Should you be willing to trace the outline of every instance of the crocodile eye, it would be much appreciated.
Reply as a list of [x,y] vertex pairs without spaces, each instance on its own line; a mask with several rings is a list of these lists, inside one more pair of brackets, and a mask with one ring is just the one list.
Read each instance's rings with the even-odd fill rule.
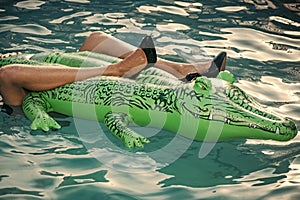
[[211,90],[212,87],[211,82],[208,78],[204,77],[200,77],[196,78],[196,79],[194,83],[194,90],[199,93],[203,93],[205,90],[205,93]]

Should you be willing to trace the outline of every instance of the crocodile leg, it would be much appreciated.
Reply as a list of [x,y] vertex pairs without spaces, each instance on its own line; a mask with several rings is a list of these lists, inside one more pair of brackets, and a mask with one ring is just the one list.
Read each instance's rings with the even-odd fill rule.
[[42,129],[43,131],[47,131],[51,128],[60,129],[61,127],[54,119],[47,114],[47,112],[51,111],[52,109],[49,103],[42,98],[41,93],[35,93],[33,92],[28,95],[24,99],[22,107],[25,114],[32,122],[30,126],[32,130]]
[[112,133],[126,145],[129,149],[133,149],[135,146],[138,147],[143,148],[143,143],[149,143],[150,141],[146,138],[140,135],[131,129],[127,127],[131,120],[129,116],[127,114],[121,113],[114,113],[110,112],[106,114],[104,121],[105,124]]

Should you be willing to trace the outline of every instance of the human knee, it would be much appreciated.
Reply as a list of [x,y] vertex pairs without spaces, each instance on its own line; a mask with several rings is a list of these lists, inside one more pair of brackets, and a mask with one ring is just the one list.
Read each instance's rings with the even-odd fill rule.
[[104,39],[110,38],[108,37],[110,36],[105,33],[100,31],[98,32],[94,32],[89,35],[89,38],[97,38],[97,40],[101,39],[105,40]]
[[7,76],[8,78],[9,74],[8,72],[10,70],[5,66],[3,67],[1,67],[0,70],[0,81],[1,83],[5,82]]
[[13,65],[7,65],[3,67],[0,68],[0,81],[2,84],[9,83],[13,82],[14,78],[19,70],[20,66],[12,64]]

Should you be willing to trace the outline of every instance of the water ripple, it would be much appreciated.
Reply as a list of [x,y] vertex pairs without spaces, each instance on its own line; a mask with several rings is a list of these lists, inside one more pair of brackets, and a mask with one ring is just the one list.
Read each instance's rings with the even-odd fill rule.
[[[276,60],[287,61],[300,61],[300,49],[295,44],[300,43],[300,39],[294,39],[283,36],[275,35],[266,33],[261,31],[248,28],[226,28],[222,29],[222,37],[226,37],[228,40],[214,40],[202,41],[201,44],[209,54],[215,55],[219,51],[225,47],[228,51],[229,56],[235,58],[247,58],[260,61]],[[274,43],[284,44],[288,48],[282,49],[274,48]]]
[[80,3],[87,4],[85,3],[90,3],[90,1],[88,0],[64,0],[67,2],[71,2]]
[[238,12],[244,10],[248,10],[246,6],[228,6],[224,7],[217,7],[216,10],[224,12]]
[[41,6],[46,3],[44,1],[34,0],[27,0],[25,1],[21,1],[16,3],[15,6],[19,8],[22,8],[30,10],[36,10],[40,9],[40,5]]
[[189,14],[183,9],[178,7],[172,6],[141,6],[137,8],[140,13],[146,13],[159,12],[171,14],[176,15],[184,16],[188,16]]
[[6,21],[15,20],[19,19],[19,17],[13,16],[3,16],[5,17],[0,17],[0,21]]
[[[61,17],[57,19],[51,20],[49,23],[59,24],[65,22],[63,21],[69,20],[75,18],[81,17],[84,16],[91,15],[91,12],[76,12],[78,13],[74,13],[66,16]],[[69,22],[69,24],[72,23],[74,22]]]
[[11,31],[11,32],[27,34],[42,35],[49,35],[53,32],[52,31],[43,26],[36,24],[26,24],[20,25],[4,24],[0,24],[0,33],[3,32]]

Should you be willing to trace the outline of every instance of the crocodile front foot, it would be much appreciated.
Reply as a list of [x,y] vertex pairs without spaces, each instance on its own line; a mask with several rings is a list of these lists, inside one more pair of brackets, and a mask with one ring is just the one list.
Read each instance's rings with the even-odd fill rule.
[[127,114],[121,113],[114,113],[110,112],[106,114],[104,122],[110,131],[119,139],[125,144],[125,146],[129,148],[129,149],[133,149],[134,147],[138,147],[142,148],[144,147],[143,143],[150,143],[149,139],[146,138],[140,135],[131,129],[127,127],[127,126],[131,120],[129,116]]
[[41,114],[36,116],[34,120],[32,122],[30,126],[32,130],[37,130],[39,129],[44,131],[48,131],[53,128],[54,129],[60,129],[61,127],[55,120],[46,113],[41,113]]

